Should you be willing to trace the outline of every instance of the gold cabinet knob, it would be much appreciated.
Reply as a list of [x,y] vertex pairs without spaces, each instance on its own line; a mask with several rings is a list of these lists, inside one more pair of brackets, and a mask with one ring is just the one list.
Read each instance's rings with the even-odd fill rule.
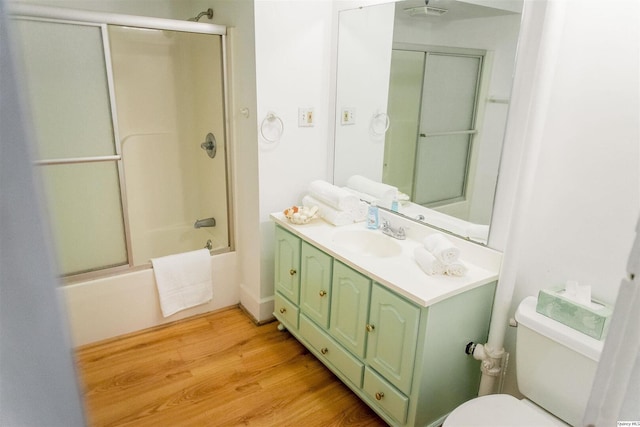
[[319,296],[322,297],[326,296],[327,294],[328,293],[324,290],[322,290],[319,292]]
[[377,392],[375,395],[376,400],[382,400],[382,399],[384,396],[384,392]]
[[369,332],[373,332],[375,328],[375,326],[370,324],[367,324],[366,326],[366,330]]
[[290,269],[289,274],[292,276],[296,274],[298,272],[294,269]]
[[328,352],[329,351],[328,348],[325,347],[321,349],[320,352],[324,355],[326,355]]
[[284,314],[286,312],[286,308],[282,307],[284,308],[280,308],[279,312],[282,314]]

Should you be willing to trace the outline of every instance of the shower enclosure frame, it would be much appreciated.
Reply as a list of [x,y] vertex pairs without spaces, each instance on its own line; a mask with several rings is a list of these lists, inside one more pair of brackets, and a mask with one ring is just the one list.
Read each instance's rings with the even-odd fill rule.
[[108,24],[146,29],[176,31],[201,34],[221,35],[224,135],[227,148],[225,152],[227,216],[228,247],[211,251],[212,254],[234,251],[234,238],[232,182],[229,111],[229,91],[227,49],[227,27],[222,25],[170,19],[99,12],[23,4],[14,4],[9,7],[10,18],[38,21],[75,24],[100,28],[102,38],[112,126],[113,131],[115,155],[110,155],[40,160],[33,163],[38,166],[116,161],[122,206],[127,258],[127,264],[109,267],[71,275],[63,277],[66,283],[74,283],[125,272],[151,268],[151,264],[134,266],[133,261],[131,235],[128,214],[128,208],[121,142],[118,126],[118,121],[108,28]]

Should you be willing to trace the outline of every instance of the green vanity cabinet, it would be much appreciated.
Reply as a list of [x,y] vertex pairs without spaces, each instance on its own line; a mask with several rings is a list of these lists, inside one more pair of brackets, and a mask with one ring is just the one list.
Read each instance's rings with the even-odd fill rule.
[[275,318],[391,426],[410,427],[422,426],[435,427],[441,425],[446,415],[456,407],[477,395],[481,373],[479,363],[464,352],[467,342],[486,342],[496,281],[463,291],[427,306],[419,305],[394,290],[369,278],[364,270],[359,271],[284,229],[279,224],[276,228],[275,279]]
[[333,258],[303,240],[301,248],[300,289],[300,311],[323,328],[329,327],[329,311],[331,294]]
[[277,226],[275,234],[275,290],[295,304],[299,304],[299,290],[300,278],[299,274],[300,266],[301,241],[298,237]]
[[372,280],[338,261],[334,263],[331,305],[331,316],[329,330],[330,334],[349,351],[360,358],[364,358],[367,334],[366,327],[369,314],[369,304]]
[[366,362],[374,369],[404,393],[409,395],[413,377],[413,369],[418,339],[418,332],[420,316],[420,309],[416,306],[377,284],[373,288],[369,314],[369,320],[366,326],[368,337],[366,356]]

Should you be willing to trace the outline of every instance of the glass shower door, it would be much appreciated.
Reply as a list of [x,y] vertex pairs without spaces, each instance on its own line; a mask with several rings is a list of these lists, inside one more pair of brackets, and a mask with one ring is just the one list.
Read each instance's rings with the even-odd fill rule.
[[[227,196],[227,180],[222,53],[222,36],[174,31],[146,29],[108,25],[120,140],[127,188],[127,215],[130,227],[133,265],[146,264],[152,258],[204,248],[209,244],[214,251],[229,247]],[[215,136],[217,147],[216,156],[211,158],[201,146],[209,132]],[[194,228],[195,221],[200,219],[205,226]]]
[[118,166],[119,154],[116,147],[110,107],[110,99],[103,45],[102,26],[18,19],[14,23],[21,43],[24,77],[34,125],[39,171],[43,179],[46,204],[53,232],[61,274],[68,275],[128,264],[128,259]]
[[[85,279],[95,277],[98,270],[148,265],[151,258],[205,248],[219,252],[229,251],[230,241],[228,205],[227,154],[224,101],[223,44],[221,35],[195,33],[20,17],[13,20],[21,49],[26,87],[36,135],[38,172],[43,178],[46,210],[51,222],[61,275]],[[216,137],[216,152],[202,148],[203,143],[210,140],[209,133]]]

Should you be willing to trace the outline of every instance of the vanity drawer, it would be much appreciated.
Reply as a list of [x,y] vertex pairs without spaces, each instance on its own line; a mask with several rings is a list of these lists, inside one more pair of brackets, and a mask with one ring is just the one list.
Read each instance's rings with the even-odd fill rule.
[[320,353],[320,358],[327,361],[356,386],[359,388],[362,386],[364,366],[361,362],[338,344],[316,325],[303,314],[300,317],[300,333],[316,351]]
[[366,395],[370,398],[374,405],[380,407],[383,411],[391,416],[401,424],[406,423],[407,411],[410,400],[406,396],[368,367],[365,368],[363,389]]
[[298,320],[299,316],[298,315],[299,309],[286,298],[281,295],[280,293],[276,292],[275,297],[275,304],[274,315],[280,322],[284,324],[287,328],[297,330],[299,325]]

